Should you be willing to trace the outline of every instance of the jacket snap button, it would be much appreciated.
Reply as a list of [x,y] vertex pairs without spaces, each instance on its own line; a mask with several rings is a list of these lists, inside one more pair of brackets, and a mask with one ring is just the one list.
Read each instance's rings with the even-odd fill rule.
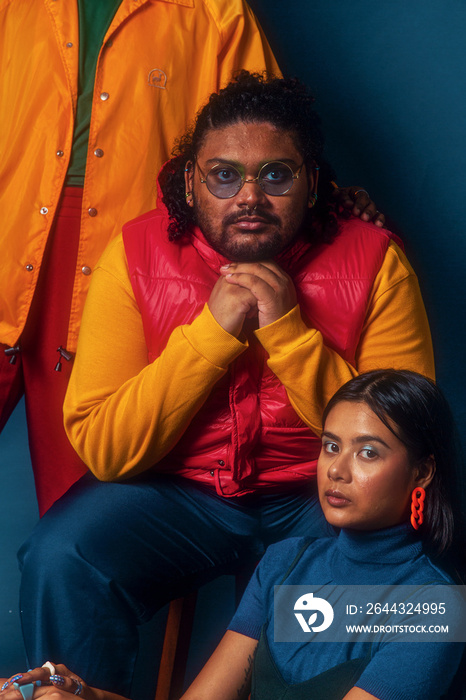
[[73,43],[71,42],[67,42],[66,46],[69,48],[73,47]]
[[48,212],[48,208],[46,207],[41,207],[40,212],[42,215],[46,215]]
[[88,211],[89,216],[94,217],[97,215],[97,209],[93,208],[89,208]]
[[56,152],[56,156],[58,157],[62,157],[64,154],[65,153],[61,150],[59,150]]
[[103,101],[105,101],[109,99],[109,93],[107,92],[102,92],[100,95],[100,99]]
[[210,474],[213,478],[215,472],[213,471],[215,470],[211,470],[210,473]]
[[218,463],[220,466],[224,466],[225,464],[224,460],[218,460]]
[[29,271],[33,271],[33,265],[31,264],[27,264],[26,266],[26,270]]
[[91,268],[88,266],[83,266],[82,269],[82,273],[87,276],[89,276],[91,273]]
[[96,150],[95,148],[94,155],[99,158],[100,158],[104,155],[104,151],[102,149],[98,148]]

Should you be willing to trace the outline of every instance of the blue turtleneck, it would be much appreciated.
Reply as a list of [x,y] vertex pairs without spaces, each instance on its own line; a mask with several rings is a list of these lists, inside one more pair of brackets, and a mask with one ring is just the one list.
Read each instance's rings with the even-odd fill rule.
[[268,621],[267,637],[272,656],[284,680],[290,684],[300,683],[351,659],[364,657],[370,650],[371,660],[355,685],[382,700],[434,700],[447,691],[459,664],[463,648],[462,644],[433,642],[429,643],[376,642],[371,645],[367,643],[314,643],[273,642],[273,604],[274,586],[283,583],[290,585],[403,585],[450,584],[454,582],[424,553],[422,542],[409,525],[405,524],[386,529],[370,532],[342,530],[337,538],[319,539],[311,542],[283,582],[286,572],[306,543],[305,538],[293,538],[270,546],[257,568],[238,609],[230,624],[229,629],[258,640],[263,625]]

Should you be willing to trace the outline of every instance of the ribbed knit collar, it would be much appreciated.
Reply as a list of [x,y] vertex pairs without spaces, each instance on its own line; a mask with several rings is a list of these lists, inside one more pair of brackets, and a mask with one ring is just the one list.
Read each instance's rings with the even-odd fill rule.
[[409,524],[404,524],[381,530],[368,532],[352,530],[341,530],[337,540],[338,550],[346,557],[355,561],[376,564],[392,564],[408,561],[421,554],[422,550],[422,542]]

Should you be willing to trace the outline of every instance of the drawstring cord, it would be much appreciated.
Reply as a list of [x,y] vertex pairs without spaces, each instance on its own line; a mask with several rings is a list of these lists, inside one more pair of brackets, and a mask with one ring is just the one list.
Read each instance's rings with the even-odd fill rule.
[[73,358],[73,354],[65,349],[61,346],[57,349],[57,351],[60,355],[59,359],[56,365],[55,366],[55,371],[60,372],[62,369],[62,360],[64,359],[68,362]]
[[16,363],[17,357],[21,352],[21,348],[19,345],[15,345],[17,346],[5,348],[4,352],[7,357],[9,357],[9,363],[13,365]]
[[[68,362],[73,359],[73,354],[61,346],[56,350],[60,355],[59,359],[54,369],[59,373],[62,369],[62,360],[64,359]],[[13,347],[8,347],[4,349],[4,353],[9,359],[9,363],[13,365],[16,363],[17,358],[20,354],[22,350],[20,345],[17,345]]]

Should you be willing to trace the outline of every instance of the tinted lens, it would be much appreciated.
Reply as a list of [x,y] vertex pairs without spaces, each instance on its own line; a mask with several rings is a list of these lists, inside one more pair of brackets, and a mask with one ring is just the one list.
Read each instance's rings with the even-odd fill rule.
[[293,172],[287,164],[280,162],[271,162],[264,165],[260,171],[258,181],[260,186],[265,193],[274,196],[278,196],[284,194],[289,191],[293,184]]
[[234,196],[241,189],[242,183],[241,175],[235,167],[230,165],[219,164],[210,170],[206,176],[206,184],[210,192],[215,196],[219,198],[229,198]]

